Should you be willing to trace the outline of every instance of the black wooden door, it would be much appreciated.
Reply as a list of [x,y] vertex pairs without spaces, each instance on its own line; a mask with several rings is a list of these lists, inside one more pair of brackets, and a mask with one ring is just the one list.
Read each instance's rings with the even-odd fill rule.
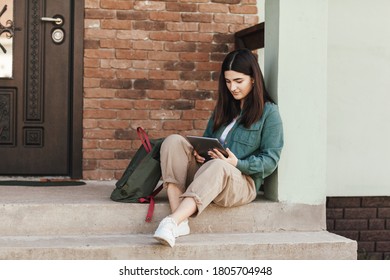
[[74,64],[74,13],[74,1],[68,0],[14,0],[13,38],[13,69],[12,77],[6,78],[0,78],[0,131],[0,175],[45,175],[80,176],[81,170],[75,171],[73,164],[75,161],[73,157],[80,157],[80,152],[73,153],[75,148],[73,138],[75,134],[74,128],[75,116],[73,111],[74,107],[75,94],[82,94],[74,92],[74,67],[81,67]]

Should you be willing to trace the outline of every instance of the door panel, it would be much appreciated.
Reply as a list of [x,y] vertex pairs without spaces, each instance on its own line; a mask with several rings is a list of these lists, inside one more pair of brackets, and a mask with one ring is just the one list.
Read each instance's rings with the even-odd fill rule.
[[[74,115],[72,115],[72,103],[74,91],[73,82],[73,58],[72,13],[72,0],[14,0],[14,22],[15,28],[13,40],[14,50],[13,54],[14,62],[13,77],[6,79],[0,78],[0,102],[4,108],[0,123],[0,175],[72,175],[72,131]],[[49,21],[42,21],[41,17],[56,18],[62,18],[61,24]],[[55,40],[51,37],[55,33]],[[60,41],[62,33],[64,39]]]

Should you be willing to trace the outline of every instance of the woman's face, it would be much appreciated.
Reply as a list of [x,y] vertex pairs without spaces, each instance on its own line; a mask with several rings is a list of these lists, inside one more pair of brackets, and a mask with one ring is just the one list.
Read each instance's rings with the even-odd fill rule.
[[225,79],[227,88],[228,88],[234,98],[241,101],[241,105],[243,105],[243,102],[252,89],[253,85],[253,79],[248,75],[238,72],[231,70],[229,70],[224,72]]

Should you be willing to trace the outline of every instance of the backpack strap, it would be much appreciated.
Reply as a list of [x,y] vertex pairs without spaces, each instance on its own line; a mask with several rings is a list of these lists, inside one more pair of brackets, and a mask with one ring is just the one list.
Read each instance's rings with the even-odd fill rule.
[[154,210],[155,202],[154,198],[163,188],[163,184],[161,183],[153,192],[150,196],[139,198],[139,202],[142,203],[149,203],[149,206],[145,221],[146,222],[151,222]]
[[148,153],[152,150],[152,147],[149,138],[147,134],[142,127],[137,127],[137,132],[138,136],[140,139],[145,149]]

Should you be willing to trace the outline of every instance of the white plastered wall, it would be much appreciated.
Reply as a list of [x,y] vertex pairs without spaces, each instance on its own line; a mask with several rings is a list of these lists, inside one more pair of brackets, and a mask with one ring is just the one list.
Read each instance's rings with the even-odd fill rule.
[[324,204],[326,195],[327,117],[327,91],[327,20],[327,0],[265,0],[265,47],[264,72],[266,84],[272,96],[277,98],[280,111],[284,124],[285,144],[278,170],[277,183],[278,200],[290,203]]
[[329,0],[328,37],[328,105],[327,114],[328,118],[327,182],[327,196],[390,196],[390,1],[386,0]]

